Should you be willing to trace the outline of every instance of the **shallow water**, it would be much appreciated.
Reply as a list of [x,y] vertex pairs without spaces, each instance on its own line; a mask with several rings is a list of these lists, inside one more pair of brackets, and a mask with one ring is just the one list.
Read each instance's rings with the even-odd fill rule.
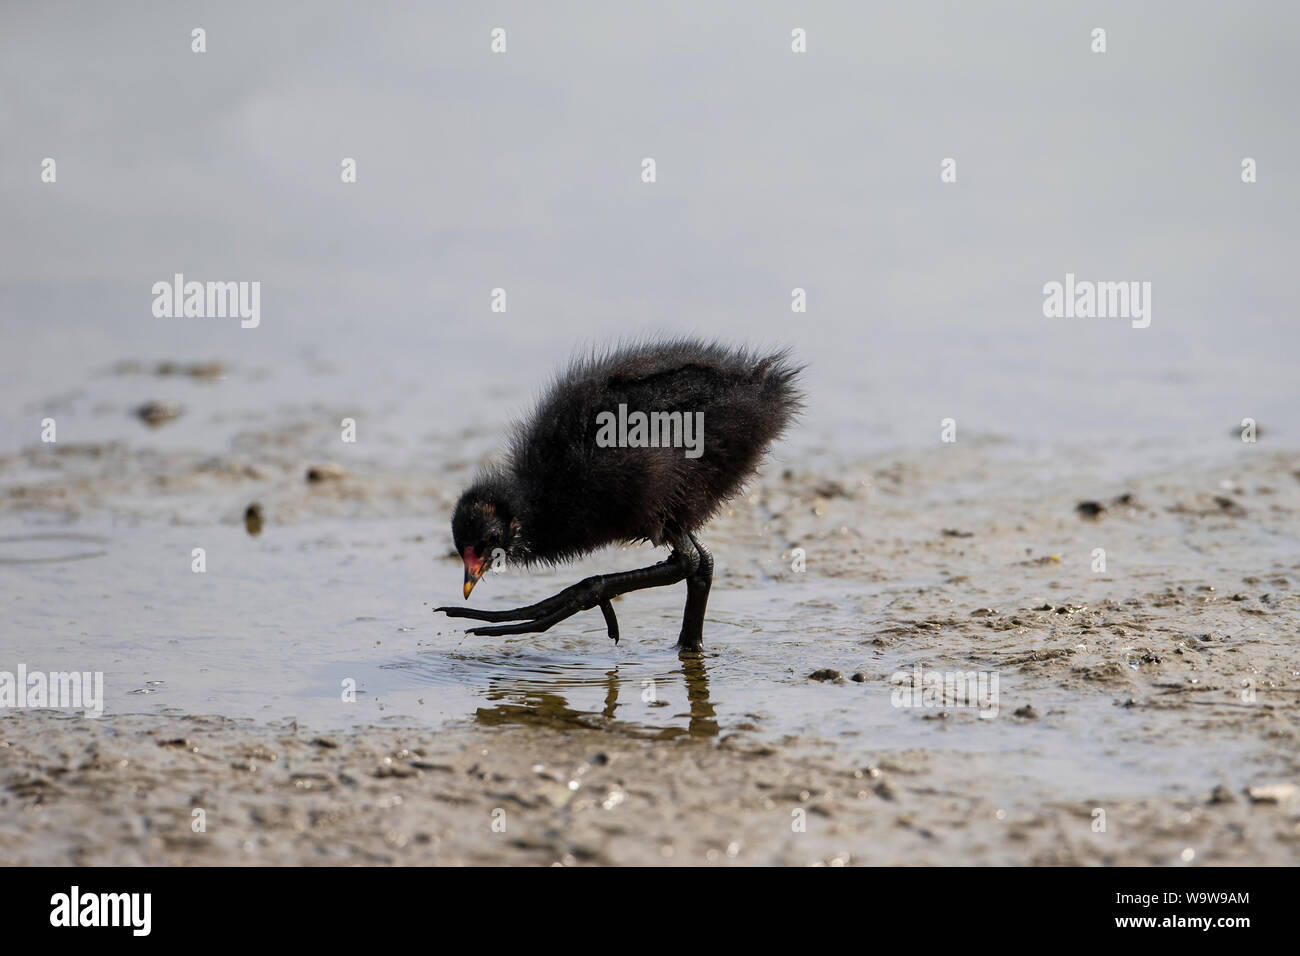
[[[973,647],[969,657],[953,642],[871,641],[907,615],[894,609],[909,594],[944,588],[945,574],[918,565],[906,579],[850,586],[814,573],[783,582],[756,572],[736,585],[714,587],[704,655],[679,657],[673,645],[681,608],[680,588],[632,595],[617,602],[624,639],[612,645],[598,613],[586,613],[545,634],[503,638],[469,637],[430,608],[458,586],[458,567],[437,535],[412,535],[409,517],[317,518],[272,527],[254,539],[239,524],[110,518],[98,512],[75,521],[75,532],[47,519],[6,515],[5,526],[48,529],[0,538],[0,562],[10,583],[5,630],[5,659],[48,670],[104,670],[108,713],[211,714],[267,720],[292,718],[322,730],[382,722],[435,729],[466,722],[492,727],[541,726],[560,731],[584,727],[646,739],[715,738],[729,746],[836,750],[870,764],[885,754],[915,749],[962,753],[1004,781],[1009,799],[1024,781],[1044,781],[1100,796],[1210,787],[1227,768],[1248,763],[1253,749],[1246,739],[1217,740],[1211,757],[1200,743],[1176,732],[1183,715],[1170,713],[1166,739],[1153,738],[1149,717],[1135,718],[1112,696],[1033,687],[1032,703],[1051,720],[1029,725],[1006,717],[1025,701],[1022,677]],[[928,665],[1000,671],[1000,719],[982,720],[974,712],[901,709],[892,705],[887,678],[922,661]],[[486,607],[526,603],[598,568],[651,563],[652,549],[630,549],[564,571],[491,576],[475,593]],[[717,550],[721,581],[733,560],[759,565],[743,546],[726,542]],[[207,572],[191,572],[190,548],[207,548]],[[807,675],[826,667],[842,672],[841,682],[811,681]],[[347,682],[356,682],[355,703],[342,700]],[[862,670],[866,683],[847,680]]]

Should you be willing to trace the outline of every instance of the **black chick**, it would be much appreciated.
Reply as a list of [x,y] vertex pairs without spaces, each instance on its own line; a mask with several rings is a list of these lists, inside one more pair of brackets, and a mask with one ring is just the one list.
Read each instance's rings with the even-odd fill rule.
[[609,544],[648,541],[674,549],[666,560],[649,568],[591,577],[539,603],[505,612],[453,607],[437,608],[450,616],[523,623],[470,629],[471,634],[491,635],[541,632],[579,611],[601,606],[611,639],[619,640],[611,599],[629,591],[687,581],[687,600],[678,647],[699,650],[713,561],[694,535],[751,476],[769,444],[782,433],[802,405],[793,383],[800,370],[784,352],[763,355],[744,349],[684,338],[628,346],[577,361],[553,382],[531,416],[514,428],[509,455],[502,465],[486,469],[460,498],[452,518],[453,540],[465,566],[464,593],[466,599],[485,571],[503,561],[518,566],[566,562]]

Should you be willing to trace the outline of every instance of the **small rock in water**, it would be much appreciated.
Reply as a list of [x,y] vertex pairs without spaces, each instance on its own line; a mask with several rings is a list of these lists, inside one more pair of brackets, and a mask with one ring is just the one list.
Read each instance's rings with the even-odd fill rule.
[[152,401],[144,404],[135,409],[135,414],[148,425],[155,427],[178,418],[182,410],[178,403],[171,401],[162,402]]
[[244,516],[245,527],[249,535],[256,536],[261,533],[263,526],[263,513],[262,506],[258,503],[254,502],[249,505],[246,510]]
[[329,463],[322,465],[310,467],[306,473],[306,480],[311,483],[317,483],[332,480],[340,480],[347,474],[342,467],[336,464]]
[[1294,784],[1284,783],[1271,784],[1247,787],[1246,793],[1254,803],[1268,803],[1279,804],[1294,798],[1297,792],[1297,788]]
[[1211,793],[1207,802],[1210,804],[1224,804],[1236,802],[1236,798],[1225,784],[1218,784]]
[[829,499],[834,498],[852,498],[853,494],[837,481],[826,479],[813,486],[812,493],[818,497]]
[[1215,496],[1213,500],[1222,512],[1234,516],[1242,516],[1246,514],[1246,510],[1234,500],[1226,496]]
[[155,366],[155,374],[160,376],[181,375],[203,380],[212,380],[224,377],[226,373],[224,365],[218,361],[210,361],[190,363],[182,363],[171,361],[162,361]]

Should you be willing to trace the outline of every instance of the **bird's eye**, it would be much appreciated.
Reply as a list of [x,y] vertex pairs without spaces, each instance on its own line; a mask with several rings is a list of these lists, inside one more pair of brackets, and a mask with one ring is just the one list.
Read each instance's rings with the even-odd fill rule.
[[499,543],[501,539],[501,535],[499,531],[493,530],[488,534],[488,542],[495,545]]

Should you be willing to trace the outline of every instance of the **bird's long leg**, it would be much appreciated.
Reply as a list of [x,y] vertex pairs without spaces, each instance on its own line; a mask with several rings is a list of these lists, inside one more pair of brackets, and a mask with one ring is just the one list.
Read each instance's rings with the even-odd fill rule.
[[436,609],[451,616],[491,621],[522,621],[518,624],[471,628],[466,633],[484,636],[540,632],[581,611],[600,606],[605,615],[609,636],[616,641],[619,634],[610,599],[631,591],[674,584],[682,580],[695,570],[699,559],[675,549],[666,560],[650,567],[623,572],[592,576],[534,605],[507,611],[481,611],[469,608],[443,607]]
[[699,559],[686,578],[687,584],[687,597],[678,647],[683,650],[696,651],[702,649],[703,626],[706,606],[711,585],[714,562],[711,554],[698,541],[692,534],[686,534]]

